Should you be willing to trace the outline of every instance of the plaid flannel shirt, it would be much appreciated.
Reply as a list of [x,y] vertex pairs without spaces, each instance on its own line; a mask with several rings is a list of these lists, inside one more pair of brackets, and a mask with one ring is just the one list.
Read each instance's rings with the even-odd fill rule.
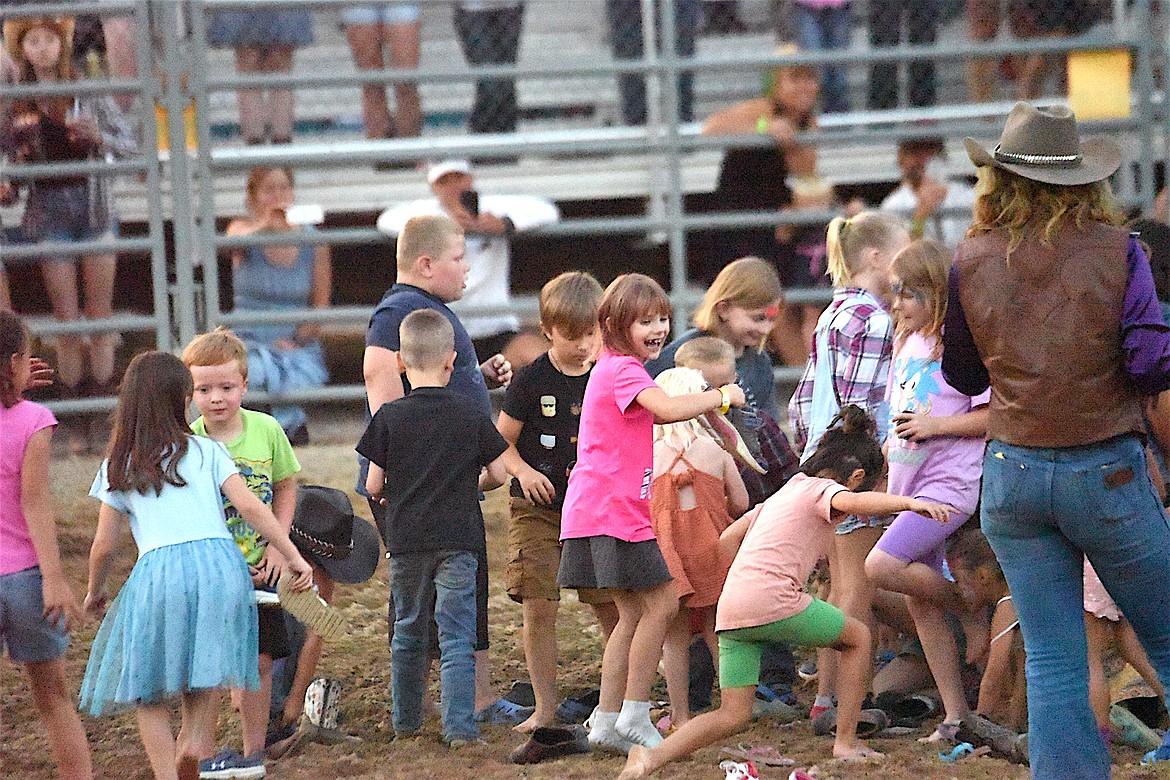
[[[803,452],[807,442],[817,361],[821,359],[829,360],[839,405],[855,404],[872,413],[883,402],[890,374],[893,342],[893,320],[875,295],[861,288],[840,288],[835,291],[831,303],[819,319],[808,362],[789,404],[789,418],[794,434],[796,454]],[[820,335],[826,328],[829,355],[818,355],[817,344]],[[887,420],[878,420],[878,431],[884,433]]]

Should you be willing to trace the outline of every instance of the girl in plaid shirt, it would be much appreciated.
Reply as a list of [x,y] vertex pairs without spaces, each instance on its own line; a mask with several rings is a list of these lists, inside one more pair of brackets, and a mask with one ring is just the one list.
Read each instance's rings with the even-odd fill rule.
[[[828,425],[844,405],[856,404],[882,422],[878,426],[883,439],[888,413],[884,400],[891,366],[894,327],[884,301],[889,297],[889,267],[894,256],[911,242],[908,230],[898,216],[867,210],[850,219],[836,218],[829,224],[827,236],[828,270],[835,288],[832,301],[818,320],[808,363],[789,404],[789,416],[802,462],[810,458]],[[874,590],[864,575],[864,560],[882,533],[884,518],[862,518],[850,516],[838,526],[829,559],[831,583],[828,601],[848,615],[868,622]],[[818,652],[818,694],[811,714],[814,718],[831,707],[835,685],[836,654],[826,649]]]

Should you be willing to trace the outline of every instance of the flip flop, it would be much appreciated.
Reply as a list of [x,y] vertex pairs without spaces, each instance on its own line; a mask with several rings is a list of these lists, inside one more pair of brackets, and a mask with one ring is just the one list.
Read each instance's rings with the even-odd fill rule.
[[970,743],[965,742],[957,744],[951,751],[938,753],[939,759],[948,764],[953,764],[965,762],[990,753],[992,748],[985,746],[975,747]]
[[795,761],[781,754],[775,747],[764,745],[750,745],[741,742],[736,748],[725,747],[720,750],[722,754],[727,755],[757,764],[770,767],[789,767],[795,765]]

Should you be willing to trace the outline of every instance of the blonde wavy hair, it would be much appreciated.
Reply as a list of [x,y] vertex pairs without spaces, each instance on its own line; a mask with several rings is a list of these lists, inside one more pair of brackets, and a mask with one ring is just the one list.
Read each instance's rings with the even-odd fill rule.
[[715,331],[719,323],[718,305],[727,302],[745,309],[756,309],[777,304],[783,299],[783,290],[779,276],[772,264],[758,257],[750,256],[734,260],[722,269],[706,292],[702,302],[691,318],[698,328],[707,332]]
[[1108,179],[1085,185],[1061,185],[1038,182],[992,166],[982,166],[977,169],[977,182],[973,221],[966,236],[971,237],[1003,228],[1008,234],[1007,257],[1020,245],[1030,228],[1038,224],[1043,226],[1040,237],[1041,243],[1050,246],[1055,235],[1070,222],[1077,230],[1092,221],[1120,227],[1127,221],[1115,201]]
[[[654,424],[654,442],[661,441],[677,452],[681,452],[697,439],[703,437],[714,439],[695,418],[668,424]],[[675,367],[663,371],[654,380],[668,396],[678,396],[702,392],[709,388],[701,372],[695,369],[682,367]]]
[[[929,322],[922,332],[923,337],[934,340],[934,356],[936,360],[941,354],[941,336],[948,299],[948,278],[950,266],[950,255],[942,245],[929,239],[919,239],[900,251],[891,262],[891,273],[903,286],[921,294],[924,306],[930,314]],[[895,310],[895,342],[899,347],[912,332]]]

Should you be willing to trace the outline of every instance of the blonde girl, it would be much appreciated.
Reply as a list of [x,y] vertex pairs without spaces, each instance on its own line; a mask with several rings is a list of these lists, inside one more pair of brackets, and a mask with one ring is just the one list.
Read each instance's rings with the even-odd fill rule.
[[[848,219],[834,218],[827,231],[828,269],[835,289],[831,302],[818,320],[809,360],[790,402],[788,411],[795,437],[795,446],[802,463],[814,453],[818,441],[842,406],[854,403],[881,421],[887,418],[885,399],[893,346],[893,323],[887,309],[890,261],[911,241],[904,223],[894,215],[869,211]],[[868,622],[874,590],[865,577],[864,560],[881,534],[882,518],[849,517],[836,528],[837,537],[829,556],[831,579],[829,601],[849,615]],[[822,651],[818,655],[818,696],[813,708],[814,717],[830,707],[834,681],[832,652]],[[878,437],[884,440],[885,428],[881,425]]]
[[955,640],[946,622],[946,612],[962,616],[967,630],[968,661],[977,662],[987,649],[987,627],[970,612],[954,583],[943,574],[947,540],[969,519],[978,502],[989,392],[971,398],[948,385],[941,371],[941,330],[947,303],[947,280],[951,257],[941,244],[921,239],[901,251],[891,265],[895,334],[893,370],[887,396],[892,414],[886,445],[889,464],[888,492],[950,504],[958,510],[945,525],[910,511],[899,514],[866,558],[865,573],[875,587],[907,595],[906,601],[945,709],[945,719],[927,740],[955,740],[961,718],[968,712]]
[[655,745],[662,739],[649,717],[649,694],[668,628],[678,609],[678,599],[671,585],[671,574],[655,539],[650,514],[650,488],[654,470],[653,424],[686,420],[710,411],[744,404],[744,393],[734,384],[671,398],[653,382],[642,363],[658,356],[669,332],[670,301],[657,282],[639,273],[619,276],[606,290],[597,316],[604,348],[591,373],[582,404],[576,465],[571,472],[562,511],[561,538],[563,546],[557,583],[568,588],[610,588],[620,616],[606,645],[602,663],[600,702],[592,717],[589,741],[595,745],[626,752],[632,744]]
[[[748,509],[748,496],[733,457],[716,442],[696,418],[673,423],[654,425],[654,477],[651,487],[651,516],[653,530],[671,575],[680,607],[666,635],[663,656],[666,680],[671,704],[670,726],[677,729],[689,719],[688,676],[693,617],[701,618],[703,637],[718,668],[718,646],[715,634],[714,611],[730,562],[720,557],[719,536],[733,520]],[[701,393],[707,386],[701,371],[677,366],[657,376],[655,382],[671,397]]]

